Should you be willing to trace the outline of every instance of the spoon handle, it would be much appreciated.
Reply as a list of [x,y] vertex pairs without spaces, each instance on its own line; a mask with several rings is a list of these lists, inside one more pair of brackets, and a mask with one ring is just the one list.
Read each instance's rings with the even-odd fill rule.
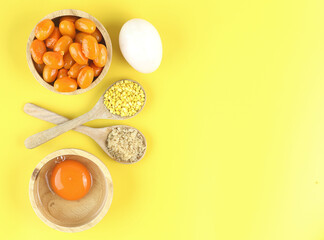
[[[55,113],[43,108],[31,103],[26,103],[24,106],[24,112],[29,115],[48,122],[58,125],[68,121],[71,120],[67,118],[56,113]],[[93,128],[81,125],[74,128],[73,130],[90,136],[93,129]]]
[[25,144],[26,148],[32,149],[64,133],[69,130],[70,130],[87,122],[95,119],[96,115],[95,113],[95,109],[93,109],[88,112],[74,119],[66,121],[67,122],[61,123],[61,124],[46,130],[35,134],[29,137],[25,140]]

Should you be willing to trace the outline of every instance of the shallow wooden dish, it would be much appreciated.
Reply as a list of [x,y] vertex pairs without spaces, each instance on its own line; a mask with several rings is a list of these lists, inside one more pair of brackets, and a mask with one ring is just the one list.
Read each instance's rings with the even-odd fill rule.
[[88,91],[93,88],[100,83],[107,73],[111,64],[112,56],[112,45],[110,37],[107,31],[103,25],[95,18],[89,14],[85,12],[79,10],[71,9],[63,9],[65,10],[60,10],[49,14],[39,21],[39,22],[45,19],[51,19],[56,25],[60,17],[65,16],[73,16],[87,18],[93,21],[98,29],[101,33],[103,37],[104,45],[106,46],[108,53],[108,57],[107,62],[101,73],[93,82],[88,88],[84,89],[78,89],[73,92],[59,92],[55,90],[53,86],[44,81],[41,75],[37,71],[35,67],[32,59],[30,50],[30,46],[32,42],[35,38],[35,33],[34,35],[35,28],[38,23],[36,24],[29,37],[27,44],[27,50],[26,48],[27,56],[27,62],[30,69],[33,75],[40,84],[51,91],[61,94],[66,95],[75,95],[83,93]]
[[[111,176],[107,168],[98,158],[87,152],[77,149],[63,149],[52,153],[45,157],[36,167],[31,177],[29,187],[29,194],[32,207],[39,218],[46,224],[54,229],[65,232],[79,232],[90,228],[97,224],[106,214],[111,204],[113,195],[113,188]],[[72,159],[80,162],[85,165],[91,174],[92,178],[92,185],[90,190],[84,198],[74,201],[65,200],[54,193],[51,189],[49,184],[49,180],[52,170],[56,163],[67,159]]]

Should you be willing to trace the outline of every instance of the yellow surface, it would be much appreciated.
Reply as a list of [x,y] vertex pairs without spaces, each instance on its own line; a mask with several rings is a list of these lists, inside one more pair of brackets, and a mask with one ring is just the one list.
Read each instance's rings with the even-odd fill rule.
[[[45,239],[49,240],[100,239],[190,239],[266,240],[324,240],[324,46],[324,2],[320,0],[228,1],[223,0],[209,1],[142,0],[136,1],[40,1],[32,1],[6,1],[1,3],[0,73],[1,123],[0,227],[1,239]],[[27,66],[25,54],[26,43],[30,32],[39,19],[51,12],[66,8],[75,8],[89,12],[104,24],[111,36],[114,50],[111,68],[103,82],[94,89],[80,96],[64,96],[50,92],[37,83]],[[70,234],[58,232],[45,225],[33,212],[28,197],[28,182],[34,167],[46,155],[56,150],[70,147],[83,149],[99,157],[108,167],[114,181],[114,198],[109,212],[97,226],[82,233]],[[26,150],[22,142],[30,135],[53,126],[22,113],[24,103],[31,102],[71,118],[87,112],[111,83],[122,78],[138,80],[146,89],[148,100],[143,112],[134,118],[123,122],[104,120],[97,120],[87,125],[98,127],[121,123],[136,127],[144,133],[148,142],[148,153],[142,161],[134,165],[121,165],[109,159],[99,147],[86,136],[71,131],[33,150]],[[118,33],[123,23],[135,17],[148,19],[157,28],[163,41],[164,55],[160,68],[152,74],[142,74],[131,68],[123,58],[118,46]]]

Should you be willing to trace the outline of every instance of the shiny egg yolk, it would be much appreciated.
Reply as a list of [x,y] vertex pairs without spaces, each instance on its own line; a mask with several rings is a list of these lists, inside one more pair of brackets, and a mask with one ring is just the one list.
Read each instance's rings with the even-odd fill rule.
[[91,176],[89,172],[85,166],[81,163],[77,161],[73,160],[65,160],[55,165],[50,180],[51,187],[56,194],[63,198],[67,200],[76,200],[80,199],[86,195],[89,191],[91,186]]

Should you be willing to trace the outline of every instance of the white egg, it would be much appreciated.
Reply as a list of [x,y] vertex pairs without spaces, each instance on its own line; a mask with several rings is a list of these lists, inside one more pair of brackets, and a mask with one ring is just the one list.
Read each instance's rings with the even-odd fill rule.
[[162,58],[162,44],[160,36],[158,32],[154,26],[146,20],[142,19],[131,19],[124,24],[120,32],[119,37],[119,43],[121,51],[124,57],[131,66],[138,71],[144,73],[150,73],[156,70],[159,66],[161,62]]

